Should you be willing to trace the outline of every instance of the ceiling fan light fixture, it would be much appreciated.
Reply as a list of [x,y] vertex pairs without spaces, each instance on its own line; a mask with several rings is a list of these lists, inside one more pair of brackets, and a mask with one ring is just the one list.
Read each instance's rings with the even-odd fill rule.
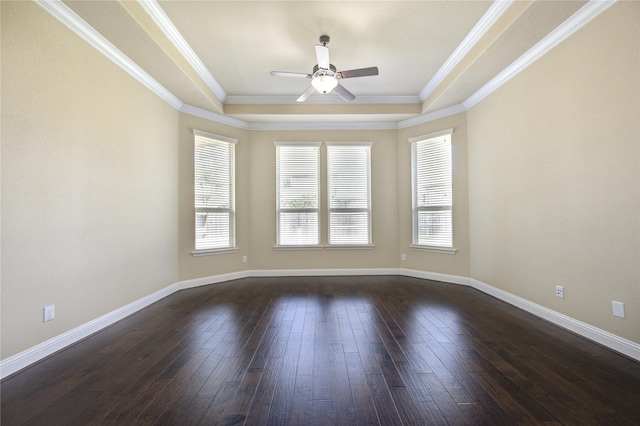
[[319,92],[325,94],[330,92],[338,85],[338,81],[335,76],[329,75],[320,75],[313,78],[311,82],[312,86]]

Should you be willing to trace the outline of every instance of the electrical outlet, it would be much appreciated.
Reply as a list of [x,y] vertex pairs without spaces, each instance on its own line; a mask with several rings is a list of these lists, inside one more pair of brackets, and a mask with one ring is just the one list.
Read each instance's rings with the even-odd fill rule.
[[402,261],[406,261],[406,254],[404,253],[401,254],[401,259]]
[[43,322],[47,322],[53,320],[55,317],[55,305],[52,305],[44,307],[43,312]]
[[556,297],[563,299],[564,297],[564,290],[563,286],[556,285],[556,287],[555,291]]
[[615,301],[612,301],[613,315],[617,317],[624,318],[625,318],[625,314],[624,303]]
[[247,263],[248,259],[248,258],[247,256],[243,256],[242,258],[242,262],[245,263]]

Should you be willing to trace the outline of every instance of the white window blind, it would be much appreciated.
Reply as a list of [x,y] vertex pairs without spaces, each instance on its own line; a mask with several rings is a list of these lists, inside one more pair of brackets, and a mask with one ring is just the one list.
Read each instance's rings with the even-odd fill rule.
[[199,131],[195,131],[194,154],[195,229],[195,250],[205,250],[231,248],[235,245],[234,181],[235,179],[235,140],[208,134]]
[[452,248],[453,235],[452,212],[452,178],[451,155],[451,129],[439,133],[411,139],[412,193],[413,228],[413,244],[417,246],[428,246],[448,248]]
[[370,150],[370,144],[356,144],[352,145],[327,143],[328,188],[329,206],[329,245],[367,245],[371,243]]
[[320,187],[319,178],[319,143],[308,144],[310,143],[290,144],[276,143],[276,193],[278,239],[277,244],[281,246],[304,246],[319,245],[319,191]]

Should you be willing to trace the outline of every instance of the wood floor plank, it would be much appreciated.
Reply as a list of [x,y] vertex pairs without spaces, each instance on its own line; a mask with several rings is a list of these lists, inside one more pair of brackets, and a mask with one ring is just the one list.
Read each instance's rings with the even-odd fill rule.
[[351,393],[351,398],[353,402],[353,424],[362,425],[367,425],[378,424],[379,420],[374,406],[371,393],[361,361],[359,353],[355,352],[345,352],[345,360],[349,385],[349,389]]
[[165,369],[179,358],[187,349],[183,347],[172,346],[174,347],[149,368],[144,371],[136,380],[129,380],[126,385],[123,381],[123,373],[120,372],[117,382],[124,385],[119,389],[111,389],[110,394],[117,403],[113,403],[105,409],[101,418],[106,422],[119,422],[134,421],[146,407],[156,396],[170,381],[170,377],[161,375]]
[[333,406],[333,400],[313,400],[313,407],[311,415],[305,422],[314,425],[337,425],[335,413]]
[[194,376],[211,353],[210,349],[198,349],[192,353],[188,352],[183,354],[184,361],[180,363],[174,363],[160,375],[170,378],[170,380],[166,387],[159,392],[155,398],[145,409],[141,416],[142,423],[157,423],[157,419],[162,418],[171,418],[174,410],[183,402],[191,401],[195,396],[195,389],[191,387]]
[[438,424],[442,425],[447,424],[446,419],[438,407],[433,396],[429,390],[424,384],[420,378],[418,373],[412,368],[412,364],[408,362],[400,362],[395,364],[401,376],[407,392],[416,406],[421,416],[427,424]]
[[269,417],[272,403],[275,393],[283,363],[283,358],[269,358],[265,364],[264,372],[262,376],[245,420],[246,424],[261,424],[267,421]]
[[414,278],[394,276],[278,277],[250,278],[180,291],[1,382],[0,421],[3,425],[44,424],[144,424],[189,425],[208,424],[338,425],[465,424],[600,424],[635,425],[640,417],[640,364],[470,288]]
[[299,351],[299,356],[297,368],[297,375],[313,375],[313,369],[315,349],[315,340],[316,318],[315,313],[307,311],[305,312],[301,344]]
[[24,424],[37,426],[40,425],[49,424],[50,419],[54,418],[58,424],[73,424],[95,400],[101,398],[101,392],[88,392],[71,392],[58,399],[46,412],[41,412],[36,416],[32,417]]
[[302,333],[298,331],[294,332],[290,332],[288,341],[287,341],[282,362],[282,366],[275,391],[267,423],[270,424],[289,424],[291,409],[295,396],[294,392],[296,380],[297,367],[302,339]]
[[449,390],[439,379],[435,374],[418,374],[419,378],[433,397],[435,403],[448,424],[458,425],[479,423],[484,424],[491,424],[490,419],[484,412],[478,403],[458,403]]
[[509,414],[515,420],[517,424],[534,424],[548,422],[556,420],[546,411],[534,401],[531,401],[523,392],[499,375],[495,377],[488,373],[471,373],[471,377]]
[[240,383],[235,381],[224,381],[218,391],[207,408],[199,423],[204,424],[214,425],[223,424],[227,424],[237,422],[241,419],[243,419],[243,416],[225,416],[225,409],[233,400],[239,389]]
[[225,418],[232,419],[245,419],[247,415],[261,379],[264,371],[263,369],[248,369],[239,385],[237,392],[233,399],[224,407],[220,408],[224,413]]
[[399,425],[403,423],[390,389],[387,385],[384,376],[380,373],[366,373],[366,377],[378,418],[381,425]]
[[307,374],[303,375],[297,375],[294,387],[294,398],[292,402],[288,424],[293,425],[299,425],[309,423],[309,419],[312,419],[313,407],[313,378],[311,374]]

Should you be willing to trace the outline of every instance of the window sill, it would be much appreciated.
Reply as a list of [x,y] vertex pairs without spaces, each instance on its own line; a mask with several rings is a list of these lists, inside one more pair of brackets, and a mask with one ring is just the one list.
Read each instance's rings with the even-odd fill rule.
[[276,250],[319,250],[323,248],[323,246],[321,245],[278,245],[274,246],[275,251]]
[[274,246],[274,250],[307,250],[338,249],[373,249],[376,247],[372,244],[363,244],[361,245],[287,245],[283,246],[279,245]]
[[376,245],[370,244],[369,244],[347,245],[349,244],[345,245],[326,245],[325,248],[330,249],[374,249]]
[[233,253],[237,252],[240,250],[236,247],[228,247],[230,248],[210,249],[196,250],[192,252],[191,253],[192,256],[196,257],[214,255],[218,254]]
[[412,250],[433,252],[447,254],[456,254],[457,250],[453,248],[441,247],[433,246],[429,246],[411,245],[410,248]]

